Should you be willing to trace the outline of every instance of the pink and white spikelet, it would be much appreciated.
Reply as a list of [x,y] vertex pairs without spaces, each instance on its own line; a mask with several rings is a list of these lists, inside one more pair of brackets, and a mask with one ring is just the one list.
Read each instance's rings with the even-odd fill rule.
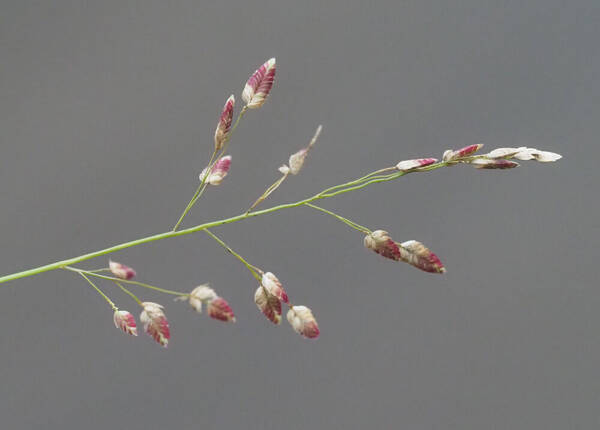
[[[211,170],[211,172],[206,180],[206,182],[214,186],[219,185],[227,175],[229,171],[231,164],[232,157],[229,155],[222,157],[216,162]],[[203,181],[208,169],[208,167],[203,170],[199,176],[200,181]]]
[[158,343],[166,348],[170,338],[170,330],[168,321],[164,313],[162,305],[151,302],[143,302],[142,304],[143,310],[140,315],[140,320],[143,325],[145,332],[153,338]]
[[207,312],[210,317],[217,320],[225,322],[235,322],[236,320],[234,313],[232,309],[227,301],[221,297],[217,297],[207,302]]
[[276,62],[275,58],[271,58],[256,70],[249,78],[242,92],[242,98],[248,108],[254,109],[262,106],[265,102],[273,85],[276,71]]
[[229,137],[230,132],[233,118],[235,99],[234,95],[231,95],[226,102],[220,117],[219,122],[215,131],[214,142],[215,140],[215,152],[221,150]]
[[294,331],[303,336],[310,339],[314,339],[319,336],[320,332],[317,322],[310,309],[304,306],[292,306],[287,314],[287,319]]
[[428,166],[437,162],[438,160],[434,158],[421,158],[423,159],[418,159],[406,160],[399,162],[396,166],[397,169],[401,171],[409,171],[418,168]]
[[443,161],[448,162],[458,160],[472,155],[484,146],[483,144],[475,144],[469,145],[464,147],[457,150],[448,150],[444,152],[443,157]]
[[130,267],[120,263],[113,261],[109,260],[109,268],[112,274],[116,277],[120,279],[126,280],[130,280],[136,276],[136,271]]
[[121,310],[116,310],[113,317],[114,322],[115,326],[123,331],[128,334],[134,336],[138,336],[136,322],[134,316],[130,312]]
[[201,313],[203,304],[218,297],[215,291],[206,284],[203,284],[193,289],[190,293],[188,298],[190,306],[194,309],[199,313]]
[[509,160],[501,158],[499,159],[494,159],[481,158],[473,160],[470,164],[479,169],[509,169],[518,167],[519,163]]
[[261,285],[257,289],[255,292],[254,299],[255,303],[259,309],[265,316],[268,320],[277,325],[281,322],[282,306],[281,302],[278,298],[271,294]]
[[399,248],[401,253],[401,260],[410,264],[417,268],[430,273],[445,273],[446,269],[436,254],[432,252],[420,242],[413,240],[409,240],[399,244]]
[[364,237],[364,244],[366,248],[370,249],[386,258],[396,261],[403,261],[416,267],[424,271],[432,273],[444,273],[446,270],[438,257],[421,243],[413,240],[407,241],[402,243],[398,243],[391,239],[388,233],[383,230],[377,230]]
[[529,160],[535,160],[539,162],[555,162],[562,158],[562,155],[552,152],[539,150],[534,148],[522,147],[515,148],[509,147],[498,148],[484,155],[486,158],[493,159],[500,159],[502,158],[506,159],[513,158],[524,161]]
[[280,300],[287,304],[289,301],[287,294],[283,288],[281,283],[278,279],[272,272],[267,272],[262,275],[261,285],[268,291],[268,293],[276,297]]
[[377,230],[364,237],[364,246],[369,249],[370,249],[386,258],[391,259],[396,261],[400,260],[401,256],[400,250],[397,244],[390,237],[387,231],[381,230]]

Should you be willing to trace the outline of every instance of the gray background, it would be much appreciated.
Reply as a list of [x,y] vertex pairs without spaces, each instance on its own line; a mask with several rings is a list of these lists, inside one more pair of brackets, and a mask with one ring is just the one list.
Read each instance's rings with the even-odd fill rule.
[[[276,193],[269,204],[292,201],[336,183],[407,158],[440,155],[446,149],[484,141],[488,148],[527,145],[562,153],[566,157],[554,166],[530,163],[510,172],[480,172],[465,166],[417,175],[327,201],[322,204],[374,229],[387,228],[397,240],[419,239],[441,256],[449,272],[439,277],[379,258],[362,247],[362,235],[307,207],[261,217],[215,230],[253,263],[278,274],[294,301],[312,307],[323,332],[313,343],[295,335],[286,323],[274,328],[260,315],[252,301],[255,283],[244,268],[201,233],[132,249],[112,256],[137,268],[141,280],[183,291],[208,281],[233,305],[239,321],[234,326],[218,323],[166,297],[136,290],[144,299],[165,302],[174,334],[169,349],[164,351],[144,335],[134,340],[113,328],[110,309],[95,292],[72,273],[54,272],[0,286],[0,417],[6,429],[54,428],[216,428],[596,429],[600,424],[600,294],[597,281],[598,209],[597,191],[600,124],[600,3],[596,1],[286,1],[101,1],[3,1],[0,16],[0,273],[5,274],[169,229],[189,198],[212,147],[212,137],[220,109],[230,92],[239,95],[249,74],[270,56],[277,56],[278,72],[271,98],[261,110],[248,113],[232,142],[233,169],[221,188],[212,188],[186,225],[240,213],[277,175],[276,168],[309,140],[317,123],[324,123],[324,132],[304,171]],[[104,284],[119,306],[138,312],[129,298]],[[82,267],[105,266],[103,258]]]

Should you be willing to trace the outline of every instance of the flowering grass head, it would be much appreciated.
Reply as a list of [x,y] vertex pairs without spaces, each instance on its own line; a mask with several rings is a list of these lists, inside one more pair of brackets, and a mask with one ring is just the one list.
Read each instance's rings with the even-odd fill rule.
[[[112,307],[114,325],[127,334],[137,336],[136,320],[130,312],[119,309],[105,291],[93,282],[104,281],[127,295],[141,307],[140,322],[145,332],[161,346],[167,347],[171,337],[170,326],[162,304],[140,300],[131,289],[136,288],[150,289],[154,292],[176,296],[176,300],[187,301],[192,309],[201,314],[206,306],[206,314],[213,319],[225,322],[236,322],[236,317],[230,303],[207,284],[199,285],[187,293],[155,286],[139,281],[135,269],[120,263],[109,260],[109,267],[92,270],[78,269],[72,265],[131,247],[159,240],[200,232],[207,234],[229,254],[239,261],[249,271],[249,276],[260,284],[254,292],[254,303],[262,314],[273,324],[280,325],[284,306],[288,307],[286,318],[295,332],[308,339],[319,338],[320,329],[311,309],[305,306],[292,304],[287,288],[296,282],[292,278],[286,282],[286,290],[274,272],[265,272],[254,265],[211,230],[252,217],[303,206],[330,216],[361,235],[364,246],[385,259],[405,262],[425,272],[442,274],[447,270],[436,254],[417,240],[395,241],[385,229],[372,230],[344,216],[317,205],[316,202],[367,187],[379,183],[392,181],[408,174],[420,174],[450,166],[466,165],[483,170],[509,170],[520,165],[514,160],[547,163],[558,161],[562,156],[556,153],[527,147],[509,147],[499,148],[481,154],[482,144],[471,144],[458,149],[445,150],[440,160],[427,155],[402,161],[340,184],[326,188],[295,202],[287,203],[252,212],[256,207],[281,186],[286,178],[299,174],[306,164],[307,157],[323,128],[319,126],[309,144],[289,156],[288,163],[278,168],[282,176],[267,188],[246,212],[179,230],[181,225],[207,189],[221,184],[230,171],[232,156],[225,155],[238,124],[247,111],[261,108],[271,94],[275,82],[276,62],[274,57],[260,66],[248,79],[241,94],[244,105],[235,117],[235,95],[229,96],[221,112],[214,135],[212,155],[200,174],[200,184],[173,228],[164,233],[157,234],[0,278],[0,283],[52,270],[63,269],[80,275]],[[389,270],[398,270],[401,276],[401,269],[395,266]]]

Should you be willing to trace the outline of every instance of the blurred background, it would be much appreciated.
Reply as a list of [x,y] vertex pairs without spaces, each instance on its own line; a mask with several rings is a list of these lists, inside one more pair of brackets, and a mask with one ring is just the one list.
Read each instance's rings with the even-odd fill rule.
[[[170,229],[196,188],[198,174],[212,151],[214,130],[222,105],[232,92],[238,100],[247,77],[269,57],[277,57],[277,79],[267,104],[246,116],[231,141],[232,171],[220,187],[212,187],[186,221],[187,226],[240,213],[278,176],[277,167],[308,142],[319,122],[324,125],[322,136],[300,175],[287,181],[264,206],[292,201],[406,158],[441,156],[444,150],[482,142],[489,148],[525,145],[564,154],[562,161],[547,166],[528,161],[512,171],[477,171],[466,166],[418,174],[325,201],[321,204],[371,228],[388,230],[396,240],[419,239],[441,257],[449,272],[439,277],[379,257],[362,246],[363,235],[308,207],[250,219],[214,230],[252,263],[278,275],[294,302],[311,306],[323,333],[316,342],[300,338],[286,322],[275,328],[257,310],[252,300],[256,284],[246,269],[203,233],[113,253],[112,258],[135,267],[142,281],[185,292],[206,281],[231,303],[239,321],[224,325],[162,295],[135,288],[143,299],[165,303],[173,338],[166,351],[145,335],[133,339],[114,329],[110,307],[73,273],[55,272],[0,285],[0,416],[6,429],[61,428],[228,428],[591,429],[600,425],[598,364],[600,357],[600,294],[596,269],[598,238],[598,136],[600,132],[600,4],[596,0],[464,1],[118,1],[89,2],[3,0],[0,21],[0,271],[3,275]],[[134,302],[108,284],[99,283],[120,307],[139,314]],[[88,269],[107,265],[103,258],[80,265]]]

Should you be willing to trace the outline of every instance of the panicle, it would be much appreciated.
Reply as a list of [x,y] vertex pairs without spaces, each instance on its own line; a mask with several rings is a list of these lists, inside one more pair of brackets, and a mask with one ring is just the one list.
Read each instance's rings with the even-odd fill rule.
[[136,276],[136,271],[130,267],[120,263],[113,261],[109,260],[109,268],[112,274],[118,278],[126,280],[129,280]]
[[[206,180],[206,182],[214,186],[219,185],[222,181],[227,175],[230,168],[232,156],[228,155],[227,156],[221,157],[214,165],[211,171]],[[203,170],[199,176],[200,181],[204,180],[204,178],[207,173],[208,167]]]
[[265,103],[266,99],[270,92],[274,81],[276,70],[276,62],[275,58],[271,58],[256,70],[249,78],[243,90],[242,98],[248,108],[259,108]]
[[121,310],[116,310],[113,317],[114,323],[116,327],[122,330],[126,333],[134,336],[138,336],[136,322],[133,316],[130,312]]
[[282,308],[281,301],[276,297],[268,292],[263,286],[259,286],[255,292],[254,299],[255,303],[259,309],[265,316],[268,320],[275,324],[279,324],[281,321]]
[[163,311],[163,306],[159,304],[151,302],[143,302],[142,304],[143,310],[140,315],[140,320],[144,327],[145,332],[153,338],[158,343],[166,348],[170,338],[170,330],[168,321]]
[[220,117],[219,122],[215,131],[214,142],[215,140],[215,152],[220,151],[228,139],[231,128],[233,117],[235,99],[234,95],[231,95],[226,102]]
[[317,322],[310,309],[304,306],[292,306],[287,314],[287,320],[295,331],[306,338],[313,339],[318,337],[320,333]]

